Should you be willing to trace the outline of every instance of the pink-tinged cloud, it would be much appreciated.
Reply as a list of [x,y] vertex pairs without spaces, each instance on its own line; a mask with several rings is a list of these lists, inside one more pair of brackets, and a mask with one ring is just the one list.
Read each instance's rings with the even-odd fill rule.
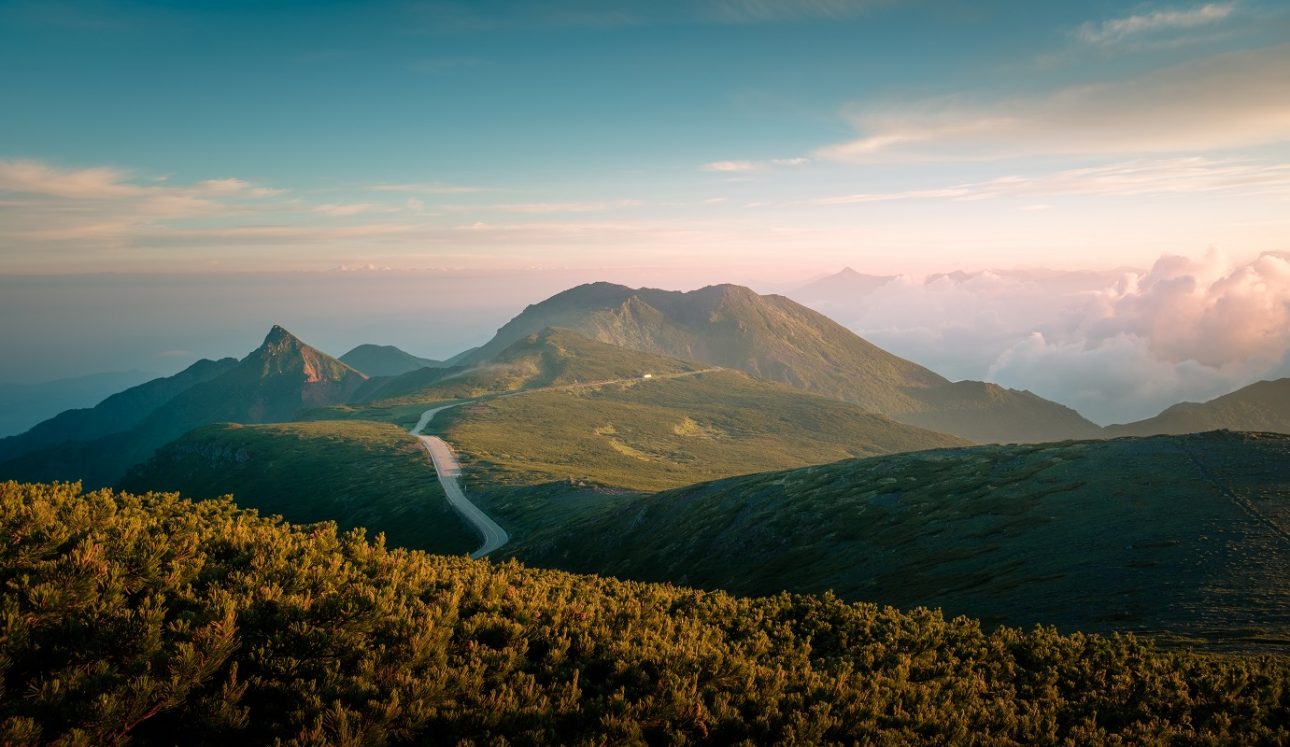
[[955,160],[981,160],[1049,154],[1141,154],[1211,150],[1290,142],[1290,44],[1220,55],[1165,68],[1135,79],[1069,87],[1050,94],[990,102],[974,102],[960,96],[855,107],[848,115],[859,133],[857,139],[820,149],[818,157],[845,162]]

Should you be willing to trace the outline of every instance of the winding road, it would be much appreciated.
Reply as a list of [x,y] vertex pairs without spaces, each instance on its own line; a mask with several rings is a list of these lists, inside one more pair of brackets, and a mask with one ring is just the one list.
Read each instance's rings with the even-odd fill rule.
[[[442,438],[423,434],[424,430],[439,412],[464,405],[471,404],[481,400],[467,400],[429,409],[423,412],[415,426],[409,433],[419,439],[429,455],[450,504],[479,531],[483,539],[483,544],[471,554],[471,558],[478,559],[500,548],[509,541],[510,535],[495,521],[468,499],[459,482],[461,471],[460,463],[451,447]],[[571,384],[537,388],[504,394],[496,398],[506,398],[541,392],[578,389],[603,386],[632,381],[652,381],[692,376],[721,370],[718,367],[670,374],[635,378]]]
[[478,559],[498,549],[509,541],[509,534],[498,524],[468,499],[459,482],[461,467],[451,447],[439,437],[423,435],[424,430],[438,412],[469,403],[463,402],[429,409],[424,412],[411,433],[419,439],[429,454],[449,503],[480,531],[484,543],[471,554],[472,558]]

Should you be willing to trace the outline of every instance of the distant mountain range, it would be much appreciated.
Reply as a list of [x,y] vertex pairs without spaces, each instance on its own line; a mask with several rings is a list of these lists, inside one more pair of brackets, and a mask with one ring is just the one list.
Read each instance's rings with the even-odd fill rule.
[[[575,287],[523,310],[484,345],[443,362],[415,357],[391,346],[361,345],[345,355],[356,365],[399,374],[370,376],[309,346],[276,325],[259,348],[242,360],[201,361],[179,374],[132,387],[89,409],[67,411],[19,435],[0,440],[0,476],[27,479],[83,479],[90,485],[111,484],[161,446],[196,427],[218,422],[273,423],[302,418],[367,418],[404,424],[420,404],[587,382],[668,375],[710,367],[728,368],[657,390],[673,404],[649,403],[638,388],[608,389],[578,404],[592,406],[582,417],[574,409],[558,410],[558,394],[527,400],[526,408],[543,409],[572,441],[529,439],[531,466],[552,475],[576,476],[575,459],[560,466],[559,450],[591,436],[593,460],[608,466],[630,454],[642,479],[618,481],[626,488],[649,489],[752,469],[957,444],[956,438],[979,442],[1041,442],[1120,435],[1187,432],[1218,428],[1277,431],[1290,430],[1285,381],[1261,383],[1202,405],[1181,404],[1152,419],[1102,430],[1072,410],[1029,393],[973,381],[951,382],[925,368],[882,350],[814,311],[781,296],[761,296],[742,286],[720,285],[685,293],[597,283]],[[729,446],[699,457],[678,446],[664,425],[697,392],[687,406],[715,415],[722,409],[761,416],[740,426],[765,436],[780,428],[783,461],[723,458],[734,453]],[[497,451],[496,437],[545,425],[524,421],[524,409],[510,402],[474,411],[481,418],[468,428],[458,413],[448,421],[467,445],[482,454]],[[580,421],[606,415],[617,408],[644,408],[642,421],[661,428],[651,443],[631,444],[624,431],[605,437],[605,424]],[[713,460],[713,471],[657,469],[675,459]],[[788,414],[818,411],[815,438]],[[586,477],[628,474],[629,460],[608,471],[584,470]],[[879,282],[850,272],[832,282]],[[693,418],[691,427],[723,429]],[[799,448],[808,443],[817,452],[812,460]],[[655,465],[647,468],[640,456],[651,454]],[[841,419],[849,425],[831,432],[831,424]]]
[[7,460],[0,464],[0,475],[31,480],[83,480],[89,485],[107,485],[118,481],[127,468],[148,458],[158,447],[199,426],[217,422],[263,423],[290,420],[303,410],[346,401],[367,377],[333,358],[301,342],[283,328],[274,325],[261,346],[240,361],[202,361],[176,376],[142,385],[107,400],[92,410],[68,412],[19,436],[0,441],[0,452]]
[[627,348],[710,363],[850,403],[892,419],[978,441],[1039,441],[1096,437],[1101,430],[1072,410],[1029,393],[978,382],[951,382],[929,370],[880,349],[824,316],[782,296],[762,296],[742,286],[720,285],[689,292],[633,289],[604,282],[576,287],[528,308],[501,328],[494,337],[463,362],[485,362],[517,340],[551,326],[571,329],[595,340]]
[[111,395],[155,378],[158,374],[133,370],[129,371],[99,373],[34,384],[0,383],[0,438],[24,432],[39,423],[69,409],[91,407]]
[[1171,406],[1155,417],[1127,424],[1109,426],[1104,430],[1108,436],[1143,436],[1161,434],[1181,434],[1220,429],[1245,430],[1290,433],[1290,377],[1272,381],[1261,381],[1204,403],[1181,403]]
[[358,346],[341,356],[338,360],[369,377],[395,376],[428,367],[440,367],[447,365],[440,361],[422,358],[412,355],[394,346],[386,345],[363,344]]

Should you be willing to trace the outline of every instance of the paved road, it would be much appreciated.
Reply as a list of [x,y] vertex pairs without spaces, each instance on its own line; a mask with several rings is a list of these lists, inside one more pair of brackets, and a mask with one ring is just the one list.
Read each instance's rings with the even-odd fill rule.
[[482,534],[483,544],[471,554],[471,558],[480,558],[500,548],[509,541],[509,535],[505,530],[467,498],[459,482],[461,471],[460,465],[451,447],[439,437],[421,434],[438,412],[467,403],[458,403],[430,409],[424,412],[411,433],[419,439],[429,454],[436,470],[440,482],[451,505],[469,521]]
[[[500,548],[509,541],[509,534],[498,524],[468,499],[460,485],[461,467],[451,447],[439,437],[423,435],[424,430],[439,412],[479,400],[470,400],[429,409],[422,413],[416,425],[410,432],[420,440],[430,456],[441,484],[451,505],[477,528],[483,538],[483,544],[471,554],[471,558],[480,558]],[[635,378],[561,385],[520,391],[500,396],[505,398],[535,393],[596,387],[632,381],[648,381],[677,378],[718,371],[719,367],[700,370],[653,376],[649,379]]]

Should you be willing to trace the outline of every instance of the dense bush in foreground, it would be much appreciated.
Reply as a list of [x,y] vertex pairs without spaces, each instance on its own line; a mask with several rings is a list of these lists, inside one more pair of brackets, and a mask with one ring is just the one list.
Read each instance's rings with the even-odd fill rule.
[[219,501],[193,503],[168,494],[81,493],[78,486],[0,484],[0,743],[230,743],[363,744],[510,740],[516,743],[686,742],[1057,743],[1282,743],[1290,739],[1290,664],[1280,658],[1239,659],[1157,652],[1131,637],[1061,636],[1049,629],[983,631],[975,621],[843,603],[831,597],[783,596],[757,600],[388,549],[354,532],[339,536],[330,525],[292,527]]

